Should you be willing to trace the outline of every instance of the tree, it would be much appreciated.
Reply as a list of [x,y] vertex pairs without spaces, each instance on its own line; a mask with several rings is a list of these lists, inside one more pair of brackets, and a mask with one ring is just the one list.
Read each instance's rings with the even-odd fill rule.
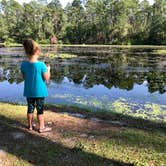
[[2,36],[3,39],[8,40],[9,38],[13,38],[11,39],[15,40],[17,39],[19,35],[18,30],[19,27],[17,26],[19,23],[20,19],[19,19],[22,15],[23,12],[22,7],[19,3],[13,0],[5,1],[7,0],[2,0],[1,5],[1,24],[5,24],[1,26],[3,27],[2,29],[3,33],[1,34],[5,36]]
[[90,32],[92,38],[90,40],[91,43],[106,44],[110,41],[107,40],[109,40],[108,38],[110,31],[110,15],[109,10],[110,2],[107,0],[101,1],[103,0],[98,0],[97,2],[93,0],[88,0],[86,6],[86,12],[87,16],[86,19],[86,23],[87,21],[89,26],[90,26],[88,31]]
[[152,8],[147,0],[144,0],[139,4],[138,9],[135,15],[135,21],[133,23],[132,30],[129,35],[130,35],[132,43],[133,44],[140,44],[138,43],[147,44],[148,42],[149,34],[150,30],[151,16]]
[[65,43],[80,44],[84,43],[89,44],[160,44],[166,44],[166,0],[155,0],[154,5],[150,5],[147,0],[140,1],[138,0],[74,0],[63,9],[59,0],[52,0],[49,4],[47,0],[34,0],[28,3],[21,5],[14,0],[0,0],[0,40],[4,41],[19,42],[26,37],[30,37],[43,43],[47,43],[50,41],[50,37],[55,35],[59,40]]
[[0,41],[4,41],[8,39],[9,35],[8,31],[8,27],[6,23],[5,17],[1,12],[0,15],[0,28],[1,26],[0,31]]
[[49,18],[51,24],[53,29],[52,32],[51,36],[52,35],[56,35],[59,39],[62,39],[62,37],[61,33],[64,21],[63,11],[62,6],[59,0],[52,0],[48,5],[48,9],[49,17],[46,18]]
[[166,25],[166,1],[164,0],[155,0],[155,2],[153,6],[152,14],[152,18],[150,33],[149,40],[150,44],[166,44],[166,27],[165,29]]
[[72,6],[67,6],[65,10],[67,16],[67,20],[66,21],[68,22],[66,26],[66,37],[64,38],[68,38],[69,42],[77,44],[85,42],[84,41],[84,31],[85,33],[84,24],[84,19],[85,15],[83,14],[85,14],[84,9],[80,0],[74,0],[72,4],[70,5]]

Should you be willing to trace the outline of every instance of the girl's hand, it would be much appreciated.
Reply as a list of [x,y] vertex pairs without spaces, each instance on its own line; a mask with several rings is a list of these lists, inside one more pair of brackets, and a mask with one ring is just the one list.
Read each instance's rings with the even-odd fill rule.
[[43,76],[46,82],[47,82],[47,84],[50,79],[50,65],[46,64],[47,70],[47,72],[43,74]]
[[44,55],[45,57],[49,57],[47,56],[50,54],[46,53]]
[[50,65],[47,64],[46,67],[47,67],[47,71],[50,71]]

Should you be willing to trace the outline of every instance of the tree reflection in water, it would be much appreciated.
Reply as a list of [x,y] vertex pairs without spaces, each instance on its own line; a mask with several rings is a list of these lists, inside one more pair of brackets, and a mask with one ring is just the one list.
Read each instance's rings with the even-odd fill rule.
[[[166,73],[165,69],[166,65],[162,65],[165,57],[163,56],[148,54],[133,55],[129,55],[122,53],[124,54],[106,54],[101,56],[100,54],[90,54],[82,56],[81,55],[76,58],[66,59],[57,58],[48,60],[51,65],[52,81],[56,83],[61,83],[66,76],[68,79],[76,84],[80,84],[87,89],[92,87],[96,85],[103,85],[109,89],[113,87],[126,90],[132,90],[135,84],[142,85],[146,80],[147,84],[149,93],[158,92],[161,94],[165,93],[166,89]],[[20,62],[24,59],[20,58],[10,58],[9,56],[4,58],[1,55],[0,62],[0,82],[7,80],[10,84],[14,83],[18,83],[22,82],[22,80],[19,67],[20,67]]]

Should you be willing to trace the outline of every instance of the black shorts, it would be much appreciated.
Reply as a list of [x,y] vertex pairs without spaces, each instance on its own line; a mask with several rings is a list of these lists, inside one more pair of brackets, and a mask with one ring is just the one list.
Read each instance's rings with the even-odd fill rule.
[[44,108],[44,99],[46,98],[27,98],[28,108],[27,114],[28,113],[33,113],[35,108],[37,109],[37,113],[38,115],[43,114]]

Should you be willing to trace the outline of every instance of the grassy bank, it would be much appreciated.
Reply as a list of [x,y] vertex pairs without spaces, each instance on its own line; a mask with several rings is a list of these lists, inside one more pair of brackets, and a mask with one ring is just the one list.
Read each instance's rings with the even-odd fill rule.
[[[164,166],[166,162],[166,152],[165,154],[166,141],[165,124],[158,123],[131,117],[125,115],[109,113],[94,113],[76,108],[72,107],[58,106],[47,106],[45,114],[46,124],[53,128],[53,132],[40,134],[36,131],[28,131],[26,128],[26,107],[4,103],[0,103],[0,135],[1,139],[0,144],[0,165],[55,165],[59,166],[63,165],[70,166],[77,166],[84,165],[88,166],[123,165],[133,165],[140,166],[145,165],[149,166],[156,165]],[[36,121],[36,115],[35,117],[35,123]]]
[[[108,47],[119,48],[159,48],[166,49],[166,46],[164,45],[104,45],[100,44],[102,45],[94,44],[59,44],[55,45],[51,44],[39,44],[43,47],[55,46],[70,47],[106,47],[110,48]],[[6,44],[4,43],[0,43],[1,46],[12,47],[19,47],[23,45],[20,43],[10,43]]]
[[160,49],[162,50],[158,50],[154,52],[155,54],[166,55],[166,49]]

